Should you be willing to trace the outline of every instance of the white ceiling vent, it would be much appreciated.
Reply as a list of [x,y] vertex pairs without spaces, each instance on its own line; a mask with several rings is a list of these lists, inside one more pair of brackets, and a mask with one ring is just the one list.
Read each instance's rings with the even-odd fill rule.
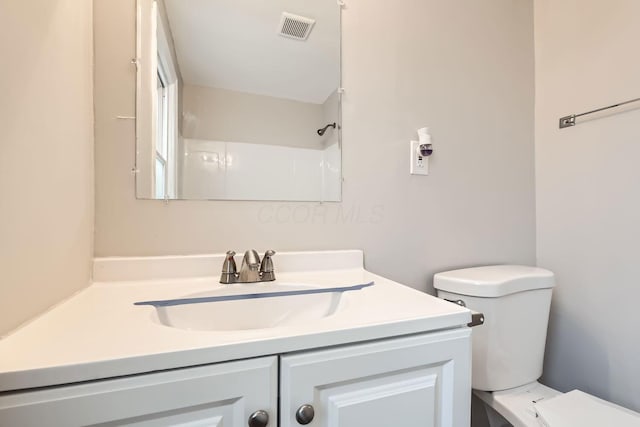
[[299,40],[306,40],[308,37],[315,23],[315,20],[286,12],[283,12],[278,31],[281,36],[282,36]]

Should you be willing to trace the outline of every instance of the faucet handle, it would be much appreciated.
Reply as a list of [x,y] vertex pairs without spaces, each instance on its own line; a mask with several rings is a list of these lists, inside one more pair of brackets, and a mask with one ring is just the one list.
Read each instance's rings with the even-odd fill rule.
[[230,284],[236,282],[237,274],[237,268],[234,257],[237,254],[233,251],[227,251],[225,259],[223,265],[221,274],[220,283],[225,284]]
[[234,251],[227,251],[225,260],[223,266],[223,270],[221,271],[228,273],[236,273],[237,269],[234,257],[237,253]]
[[272,250],[267,250],[264,255],[260,268],[261,280],[264,281],[275,281],[275,275],[272,257],[276,252]]

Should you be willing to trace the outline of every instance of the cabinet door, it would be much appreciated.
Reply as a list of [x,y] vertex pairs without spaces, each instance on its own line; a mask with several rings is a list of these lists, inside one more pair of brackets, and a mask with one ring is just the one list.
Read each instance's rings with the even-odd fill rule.
[[413,336],[317,351],[287,355],[281,357],[281,427],[297,427],[296,412],[302,405],[313,405],[315,415],[309,426],[320,427],[466,427],[470,425],[471,363],[470,329],[465,329]]
[[68,386],[9,394],[0,397],[0,426],[11,426],[22,427],[119,426],[244,427],[248,425],[248,418],[256,410],[267,410],[270,419],[269,427],[277,427],[277,356],[263,358],[218,364]]

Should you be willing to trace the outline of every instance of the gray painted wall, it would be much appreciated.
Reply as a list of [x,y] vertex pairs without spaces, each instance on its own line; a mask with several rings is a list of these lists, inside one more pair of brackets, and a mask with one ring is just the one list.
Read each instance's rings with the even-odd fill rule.
[[636,0],[587,1],[563,0],[535,0],[536,56],[536,164],[538,264],[557,273],[547,348],[544,382],[564,392],[576,388],[640,411],[640,370],[638,363],[640,344],[637,315],[640,297],[639,202],[640,114],[637,104],[626,112],[592,116],[574,128],[558,130],[558,117],[573,113],[578,113],[640,96],[640,57],[638,53],[640,3]]
[[0,76],[0,127],[2,134],[0,145],[0,317],[0,336],[89,284],[93,251],[93,141],[92,86],[93,80],[92,57],[92,4],[81,0],[35,0],[27,2],[3,2],[0,6],[0,50],[3,60]]
[[[285,250],[364,248],[367,269],[416,288],[431,291],[431,278],[435,272],[457,267],[491,263],[535,263],[535,227],[533,141],[533,102],[534,80],[532,6],[531,1],[497,0],[481,3],[473,0],[403,0],[399,3],[379,0],[351,0],[343,12],[343,84],[346,89],[343,110],[343,140],[344,187],[343,203],[171,202],[135,200],[132,170],[134,162],[134,124],[115,120],[115,116],[134,114],[135,71],[129,63],[135,52],[135,9],[133,0],[95,1],[96,63],[96,256],[180,254],[237,251],[249,248]],[[409,140],[416,138],[415,128],[430,126],[435,146],[429,177],[408,175]]]

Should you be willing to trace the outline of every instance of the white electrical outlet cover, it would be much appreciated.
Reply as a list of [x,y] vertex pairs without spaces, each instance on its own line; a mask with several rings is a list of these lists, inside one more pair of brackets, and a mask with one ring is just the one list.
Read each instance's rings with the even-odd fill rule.
[[419,143],[418,141],[411,141],[410,146],[410,174],[415,175],[428,175],[429,167],[429,157],[424,157],[420,156],[418,151]]

